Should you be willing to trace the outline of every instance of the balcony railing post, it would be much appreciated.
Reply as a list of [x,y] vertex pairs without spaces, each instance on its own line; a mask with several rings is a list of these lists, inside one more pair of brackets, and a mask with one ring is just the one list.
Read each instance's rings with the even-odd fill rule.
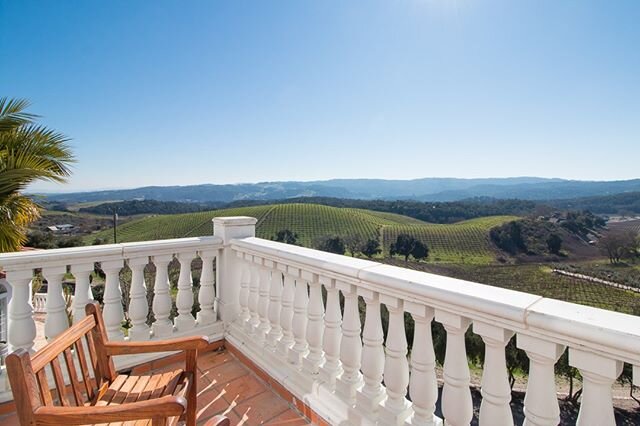
[[217,302],[220,318],[225,324],[231,324],[239,314],[240,310],[239,299],[240,286],[239,285],[241,264],[230,248],[230,242],[234,239],[238,239],[250,237],[254,237],[257,220],[251,217],[222,217],[213,219],[214,231],[214,235],[222,239],[223,247],[217,260],[216,268],[218,289]]
[[333,389],[335,388],[335,381],[338,375],[342,374],[342,368],[340,362],[341,324],[342,320],[340,307],[339,292],[335,284],[335,280],[320,275],[320,283],[324,285],[327,293],[326,310],[324,320],[323,348],[325,361],[321,368],[320,372],[322,380],[326,383]]
[[337,281],[336,285],[342,292],[345,298],[343,319],[342,326],[342,338],[340,348],[340,358],[343,369],[342,374],[336,379],[336,393],[345,399],[351,404],[355,404],[356,400],[356,392],[362,385],[362,374],[360,373],[362,346],[362,342],[360,337],[361,325],[358,304],[358,296],[356,292],[356,286],[345,282]]
[[556,390],[554,368],[555,364],[565,350],[564,346],[537,338],[518,333],[516,340],[517,347],[525,351],[530,361],[529,366],[529,374],[524,402],[525,426],[557,426],[560,422],[560,412]]
[[153,334],[155,338],[165,338],[171,335],[173,328],[173,324],[169,318],[171,312],[172,304],[170,293],[168,271],[168,266],[174,256],[170,255],[161,255],[151,256],[156,270],[154,283],[152,309],[155,317],[155,321],[152,325]]
[[79,321],[86,316],[85,307],[88,303],[94,300],[92,291],[90,285],[90,275],[94,270],[94,265],[93,261],[88,263],[76,264],[71,264],[71,272],[74,276],[75,280],[75,290],[72,304],[73,320],[74,323]]
[[122,294],[120,284],[119,274],[124,265],[124,261],[121,259],[119,260],[111,260],[101,262],[101,266],[106,276],[104,288],[104,302],[103,313],[105,325],[109,338],[113,340],[124,340],[124,335],[122,329],[122,322],[124,318],[124,312],[122,304]]
[[63,294],[62,281],[66,272],[66,266],[43,267],[42,273],[47,282],[46,316],[45,321],[45,337],[49,340],[54,338],[67,329],[69,325],[68,318],[66,311],[66,302]]
[[193,294],[193,285],[191,269],[191,263],[196,254],[188,250],[188,252],[181,252],[177,254],[177,258],[180,264],[180,270],[178,282],[178,291],[176,299],[176,306],[178,311],[178,315],[174,320],[176,329],[181,332],[192,329],[195,325],[195,319],[192,313],[194,299]]
[[132,340],[148,340],[150,336],[150,329],[146,323],[148,315],[148,311],[147,290],[144,275],[144,269],[149,261],[149,257],[130,258],[128,264],[132,271],[130,294],[130,302],[128,310],[132,325],[129,335]]
[[200,283],[200,287],[198,295],[198,301],[200,306],[200,310],[197,314],[198,325],[205,325],[210,324],[216,321],[215,302],[216,293],[215,288],[215,280],[214,275],[213,262],[218,252],[217,250],[204,250],[199,252],[199,256],[202,261],[202,269]]
[[28,270],[6,271],[6,277],[7,281],[11,287],[12,293],[8,308],[8,335],[9,351],[12,352],[20,347],[32,353],[34,343],[36,336],[36,327],[33,315],[33,309],[31,303],[31,283],[33,276],[33,270],[29,269]]

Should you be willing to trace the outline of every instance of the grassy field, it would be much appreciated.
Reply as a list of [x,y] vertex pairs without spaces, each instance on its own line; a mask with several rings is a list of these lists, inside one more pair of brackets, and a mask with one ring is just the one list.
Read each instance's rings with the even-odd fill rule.
[[[289,229],[297,233],[300,245],[311,246],[317,238],[327,235],[346,236],[356,234],[363,239],[374,238],[382,242],[386,251],[399,233],[409,233],[427,243],[431,250],[430,260],[437,262],[457,262],[483,264],[495,261],[495,254],[489,241],[488,232],[490,228],[515,217],[501,216],[476,219],[449,225],[431,224],[401,215],[349,208],[339,208],[313,204],[279,204],[264,206],[246,207],[176,215],[158,215],[130,221],[118,227],[118,242],[124,242],[195,236],[211,235],[212,229],[211,218],[218,216],[252,216],[258,219],[257,236],[264,238],[272,238],[279,230]],[[96,238],[112,239],[112,230],[106,230],[86,237],[85,241],[88,245]]]

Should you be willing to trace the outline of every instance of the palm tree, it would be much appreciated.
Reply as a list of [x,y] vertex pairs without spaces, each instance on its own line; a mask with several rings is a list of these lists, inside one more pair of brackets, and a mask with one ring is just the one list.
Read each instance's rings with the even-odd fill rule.
[[0,98],[0,252],[17,251],[26,241],[26,227],[40,216],[41,207],[37,205],[31,197],[26,196],[21,193],[29,184],[39,180],[58,182],[65,182],[70,173],[70,166],[75,161],[68,144],[68,140],[65,136],[35,123],[38,116],[25,112],[30,102],[20,99]]

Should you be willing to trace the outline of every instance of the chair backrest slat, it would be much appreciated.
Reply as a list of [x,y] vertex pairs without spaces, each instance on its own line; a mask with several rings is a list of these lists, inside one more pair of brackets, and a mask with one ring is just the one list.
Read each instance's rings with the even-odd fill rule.
[[77,406],[82,406],[84,402],[82,395],[82,388],[78,376],[71,348],[69,347],[63,352],[68,374],[70,379],[70,383],[73,396]]
[[54,380],[56,387],[58,399],[62,406],[69,406],[71,405],[67,396],[66,388],[62,371],[58,358],[56,356],[50,363],[53,372]]
[[45,369],[43,368],[36,373],[38,388],[39,389],[42,402],[45,406],[53,406],[53,401]]
[[[84,346],[86,343],[85,339],[81,338],[80,340],[76,341],[75,345],[77,357],[80,365],[81,374],[85,389],[88,400],[92,400],[95,396],[96,389],[93,385],[87,362]],[[95,370],[94,372],[94,378],[95,376]]]
[[31,359],[32,367],[35,372],[37,372],[56,358],[67,348],[71,346],[74,342],[92,330],[95,326],[95,320],[92,316],[88,316],[62,333],[33,355]]

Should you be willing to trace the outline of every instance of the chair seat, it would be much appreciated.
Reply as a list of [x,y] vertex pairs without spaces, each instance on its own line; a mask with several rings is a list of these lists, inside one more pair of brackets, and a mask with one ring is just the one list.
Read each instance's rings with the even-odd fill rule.
[[[140,376],[122,374],[117,376],[109,386],[104,388],[91,403],[85,404],[99,406],[120,405],[133,402],[159,398],[167,395],[186,396],[190,387],[194,385],[193,375],[181,369],[177,369],[171,371],[149,375],[138,375]],[[151,425],[151,419],[134,421],[109,423],[108,426],[134,426]],[[168,424],[173,425],[177,424],[179,417],[169,419]]]

